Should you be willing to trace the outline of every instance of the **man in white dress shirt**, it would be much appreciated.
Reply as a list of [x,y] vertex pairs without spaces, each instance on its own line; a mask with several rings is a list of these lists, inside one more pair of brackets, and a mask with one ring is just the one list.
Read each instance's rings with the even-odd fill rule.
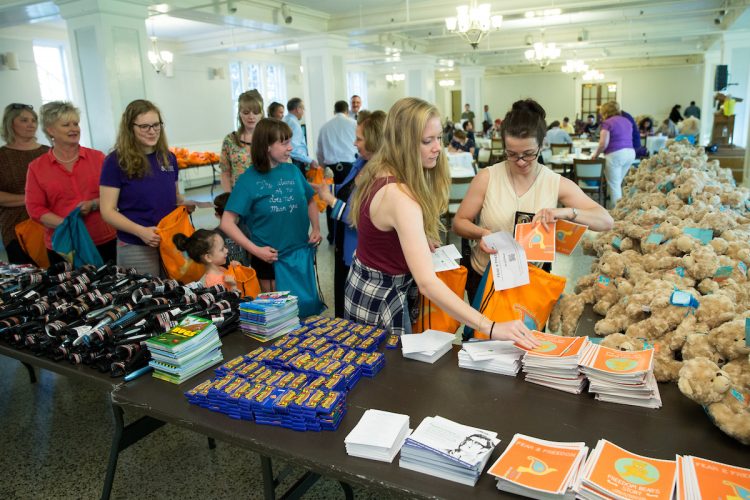
[[[334,117],[322,126],[319,133],[317,143],[317,156],[319,164],[329,168],[333,171],[333,178],[334,184],[342,184],[352,167],[357,150],[355,144],[357,122],[348,116],[349,108],[348,103],[344,100],[335,102],[334,111]],[[331,207],[326,208],[327,215],[328,239],[329,243],[333,243],[333,222],[331,218]]]

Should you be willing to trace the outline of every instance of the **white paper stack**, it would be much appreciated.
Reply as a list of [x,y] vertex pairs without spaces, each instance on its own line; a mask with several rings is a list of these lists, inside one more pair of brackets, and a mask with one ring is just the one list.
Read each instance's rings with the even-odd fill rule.
[[406,440],[401,452],[399,465],[405,468],[474,487],[498,441],[496,433],[463,425],[438,416],[425,418],[416,429]]
[[499,490],[531,498],[550,499],[575,498],[573,487],[577,484],[584,465],[588,449],[584,442],[557,442],[547,441],[520,434],[516,434],[502,455],[490,468],[488,473],[498,478],[497,486]]
[[387,462],[392,462],[409,434],[409,416],[375,409],[368,409],[345,439],[346,450],[348,455],[358,457]]
[[750,498],[750,469],[733,466],[692,456],[677,456],[678,475],[676,496],[677,500],[697,500],[720,497],[728,499],[745,499]]
[[433,363],[447,352],[451,350],[452,344],[455,339],[455,334],[433,330],[426,330],[420,334],[410,334],[401,336],[402,349],[403,357],[429,363]]
[[518,373],[521,365],[521,358],[524,354],[523,350],[516,347],[512,341],[475,341],[464,343],[461,350],[458,354],[458,364],[460,368],[472,369],[505,375],[514,376]]
[[[541,343],[540,347],[526,353],[522,362],[526,381],[570,393],[580,394],[586,386],[586,378],[579,370],[579,362],[589,342],[587,337],[563,337],[535,332]],[[540,339],[539,334],[545,337]]]
[[657,383],[653,374],[654,350],[650,349],[639,351],[622,351],[591,344],[584,353],[581,359],[580,369],[588,378],[590,383],[589,392],[595,393],[598,400],[616,403],[652,408],[660,408],[662,404]]

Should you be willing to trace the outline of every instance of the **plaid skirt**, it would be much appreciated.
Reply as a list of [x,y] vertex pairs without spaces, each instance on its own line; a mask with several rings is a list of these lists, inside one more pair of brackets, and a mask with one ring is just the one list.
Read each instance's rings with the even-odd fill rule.
[[354,255],[345,287],[345,319],[368,325],[376,326],[388,330],[392,335],[412,334],[411,317],[416,318],[416,313],[418,289],[414,280],[410,274],[390,275],[366,266]]

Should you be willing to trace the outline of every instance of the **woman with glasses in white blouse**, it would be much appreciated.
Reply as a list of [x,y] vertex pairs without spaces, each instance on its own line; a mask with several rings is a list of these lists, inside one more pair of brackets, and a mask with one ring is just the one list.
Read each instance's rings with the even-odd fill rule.
[[572,181],[554,172],[537,161],[546,133],[545,111],[536,101],[528,99],[515,102],[512,108],[506,115],[501,126],[501,135],[504,141],[506,160],[480,171],[473,180],[453,220],[453,230],[457,235],[477,242],[472,251],[470,270],[466,287],[470,301],[474,296],[493,250],[484,244],[481,237],[500,231],[512,233],[518,217],[523,217],[525,212],[535,222],[550,224],[561,218],[589,226],[591,230],[600,231],[609,230],[613,224],[613,219],[605,209],[590,198]]

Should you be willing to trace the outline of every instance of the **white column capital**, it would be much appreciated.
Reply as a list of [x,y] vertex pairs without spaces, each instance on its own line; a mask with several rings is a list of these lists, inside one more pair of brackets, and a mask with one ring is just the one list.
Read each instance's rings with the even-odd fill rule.
[[334,53],[337,55],[343,54],[348,48],[348,38],[336,35],[314,35],[316,36],[307,37],[299,41],[300,51],[303,57],[306,55],[322,55]]
[[483,77],[486,69],[484,66],[463,66],[459,67],[462,80],[466,77],[479,77],[479,78]]
[[149,17],[148,8],[144,5],[138,5],[133,3],[120,0],[57,0],[56,3],[59,7],[61,16],[67,21],[79,17],[102,14],[109,14],[119,16],[124,16],[144,20]]

